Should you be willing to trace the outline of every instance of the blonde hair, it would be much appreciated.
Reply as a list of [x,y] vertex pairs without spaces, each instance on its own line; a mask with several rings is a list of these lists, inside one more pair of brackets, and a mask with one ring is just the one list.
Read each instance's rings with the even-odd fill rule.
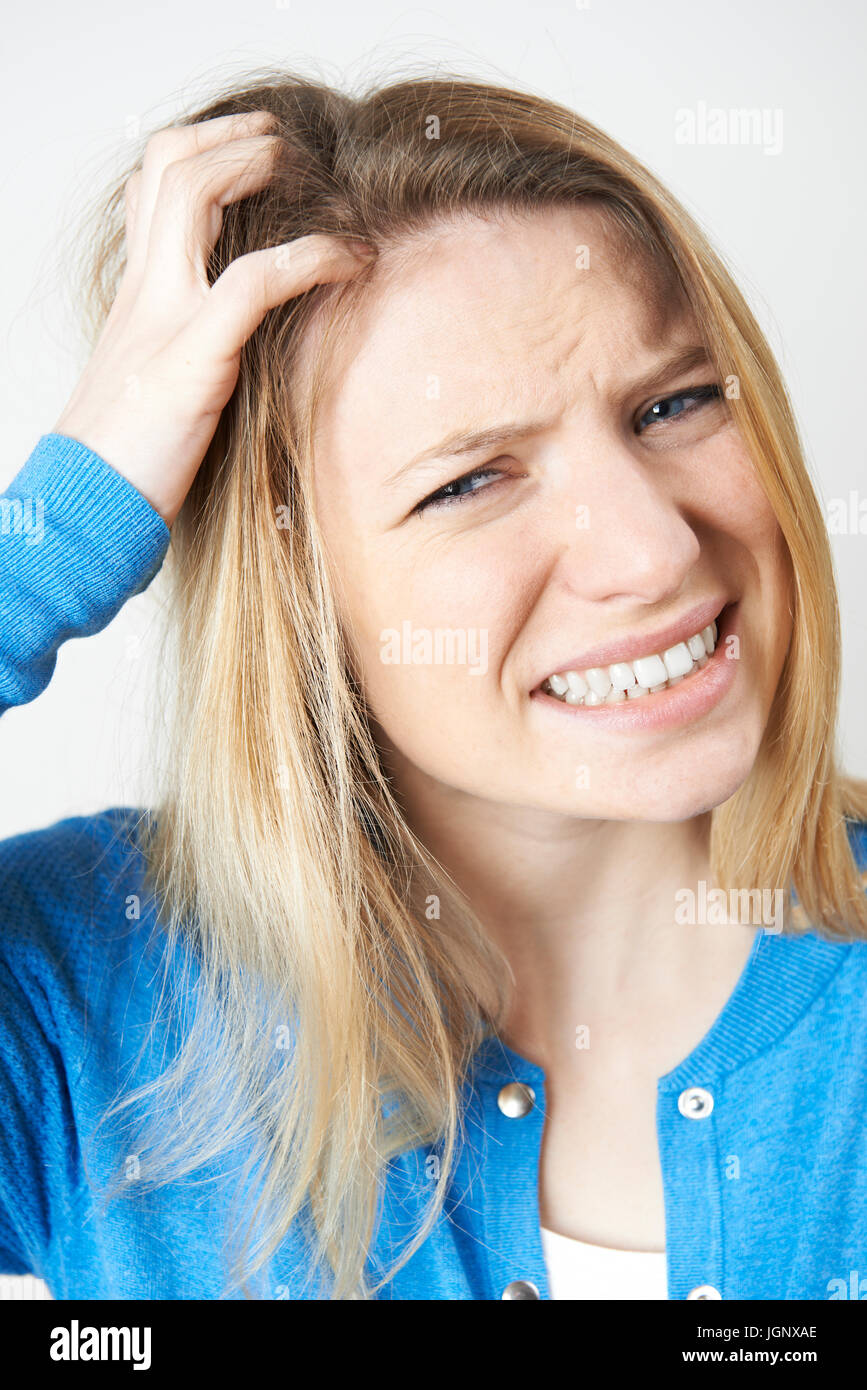
[[[239,381],[176,523],[169,554],[177,651],[176,706],[164,792],[135,829],[159,915],[155,934],[175,968],[163,983],[182,1046],[159,1077],[125,1095],[103,1118],[154,1102],[136,1147],[144,1156],[138,1189],[217,1167],[235,1152],[246,1156],[237,1191],[257,1200],[237,1208],[248,1217],[224,1291],[247,1295],[295,1221],[310,1235],[309,1295],[342,1299],[373,1296],[426,1238],[441,1208],[462,1130],[461,1089],[473,1051],[505,1018],[512,986],[507,965],[455,887],[405,823],[380,764],[350,645],[340,625],[311,500],[310,462],[317,389],[301,402],[288,386],[305,332],[327,306],[332,328],[364,292],[365,272],[349,285],[319,287],[269,313],[242,353]],[[839,939],[867,934],[867,908],[846,825],[867,815],[867,787],[838,773],[834,749],[840,658],[839,621],[829,543],[779,368],[745,301],[699,227],[642,165],[588,120],[535,95],[456,77],[402,80],[355,98],[283,71],[248,76],[180,123],[262,108],[276,113],[286,150],[268,189],[228,208],[208,271],[213,280],[236,256],[313,232],[359,235],[382,249],[441,219],[484,208],[531,214],[539,206],[590,201],[630,253],[654,267],[660,304],[673,286],[686,295],[721,376],[740,384],[729,404],[785,537],[793,572],[793,635],[760,753],[746,783],[710,816],[714,878],[725,889],[775,884],[798,896],[786,930],[812,926]],[[390,1269],[368,1270],[386,1164],[395,1154],[421,1146],[435,1148],[440,1163],[423,1218]],[[123,187],[139,156],[99,211],[106,228],[91,259],[91,334],[105,321],[123,266]]]

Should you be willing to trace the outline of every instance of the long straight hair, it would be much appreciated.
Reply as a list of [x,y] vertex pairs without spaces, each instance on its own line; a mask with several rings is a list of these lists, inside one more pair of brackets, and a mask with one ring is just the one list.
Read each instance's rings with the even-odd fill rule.
[[[151,1101],[138,1141],[137,1191],[245,1155],[238,1191],[241,1231],[223,1293],[247,1296],[295,1221],[310,1235],[309,1296],[343,1299],[372,1297],[423,1242],[441,1209],[461,1132],[461,1088],[479,1041],[502,1025],[513,994],[509,967],[458,890],[408,827],[382,767],[349,636],[343,631],[311,497],[312,426],[334,333],[363,299],[367,270],[350,283],[318,287],[270,312],[243,349],[238,383],[171,534],[173,714],[160,796],[134,829],[157,910],[155,932],[173,966],[163,981],[180,1048],[159,1076],[121,1096],[103,1119]],[[592,204],[624,250],[624,273],[639,262],[649,269],[649,293],[686,295],[721,377],[736,384],[728,403],[781,529],[792,565],[793,634],[759,755],[743,787],[710,815],[710,850],[715,881],[724,888],[782,887],[787,897],[786,931],[812,927],[836,939],[867,936],[867,905],[846,822],[867,817],[866,786],[839,774],[834,748],[840,662],[839,620],[829,543],[779,368],[746,302],[700,228],[651,173],[607,135],[574,112],[536,95],[453,76],[399,80],[354,97],[284,71],[257,71],[183,118],[181,125],[260,108],[274,112],[283,144],[273,180],[264,191],[228,207],[209,267],[211,281],[237,256],[314,232],[359,236],[384,249],[441,219],[488,210],[527,214],[547,205]],[[439,1174],[417,1227],[389,1269],[369,1267],[387,1161],[420,1145],[437,1149]],[[124,262],[123,191],[141,153],[101,206],[97,250],[89,249],[88,320],[94,339],[112,303]],[[299,349],[315,317],[328,323],[309,393],[294,388]]]

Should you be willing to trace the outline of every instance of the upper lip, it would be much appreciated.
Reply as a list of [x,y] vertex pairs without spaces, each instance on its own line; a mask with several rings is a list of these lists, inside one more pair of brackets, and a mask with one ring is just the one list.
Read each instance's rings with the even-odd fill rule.
[[549,667],[539,678],[537,684],[541,683],[551,675],[569,671],[580,671],[595,667],[606,667],[618,662],[627,662],[664,651],[700,632],[714,621],[728,602],[723,596],[698,603],[667,625],[648,632],[611,640],[583,651],[571,659]]

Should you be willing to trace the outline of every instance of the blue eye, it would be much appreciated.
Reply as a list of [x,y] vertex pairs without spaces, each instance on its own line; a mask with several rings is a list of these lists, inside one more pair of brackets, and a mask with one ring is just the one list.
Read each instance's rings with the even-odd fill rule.
[[420,512],[428,507],[451,503],[464,500],[482,489],[474,485],[478,479],[501,476],[501,471],[486,464],[450,482],[419,503],[414,510]]
[[655,402],[637,423],[639,427],[646,421],[650,423],[661,423],[674,419],[683,414],[692,413],[696,405],[683,407],[682,402],[691,401],[703,404],[712,399],[719,398],[721,394],[720,388],[716,383],[684,390]]

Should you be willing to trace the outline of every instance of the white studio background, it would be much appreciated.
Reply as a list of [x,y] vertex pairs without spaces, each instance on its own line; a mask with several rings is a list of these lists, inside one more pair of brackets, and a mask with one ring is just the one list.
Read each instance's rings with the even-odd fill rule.
[[[693,0],[478,0],[411,7],[394,0],[328,0],[315,6],[295,0],[160,0],[145,7],[86,0],[73,7],[45,0],[39,6],[10,9],[5,19],[2,140],[2,418],[6,443],[0,457],[0,492],[21,467],[41,434],[51,430],[85,363],[67,298],[68,267],[63,260],[70,220],[128,159],[139,132],[170,121],[236,72],[275,63],[349,85],[423,71],[456,71],[546,94],[601,125],[661,177],[707,230],[738,278],[779,358],[793,397],[822,503],[866,494],[861,367],[865,299],[864,10],[855,0],[731,0],[724,6]],[[48,690],[0,720],[0,838],[115,804],[146,804],[149,783],[144,737],[160,655],[154,622],[160,603],[159,581],[100,634],[65,645]],[[834,536],[845,641],[842,747],[849,770],[867,776],[867,728],[862,713],[867,671],[863,594],[865,539],[855,533]],[[754,109],[767,120],[767,139],[747,144],[682,143],[677,138],[679,111]],[[0,1279],[0,1299],[46,1296],[40,1281]]]

